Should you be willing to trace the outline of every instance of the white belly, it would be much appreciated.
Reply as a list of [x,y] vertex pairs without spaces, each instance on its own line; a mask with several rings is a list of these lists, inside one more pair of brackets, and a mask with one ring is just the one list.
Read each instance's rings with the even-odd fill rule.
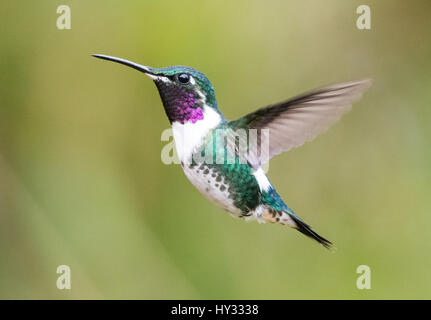
[[228,185],[224,184],[224,179],[217,179],[217,175],[213,171],[213,170],[206,167],[202,169],[198,166],[194,166],[193,168],[190,168],[189,165],[184,165],[183,169],[186,175],[193,185],[208,199],[218,206],[229,212],[234,216],[238,216],[243,212],[234,205],[233,200],[229,198]]

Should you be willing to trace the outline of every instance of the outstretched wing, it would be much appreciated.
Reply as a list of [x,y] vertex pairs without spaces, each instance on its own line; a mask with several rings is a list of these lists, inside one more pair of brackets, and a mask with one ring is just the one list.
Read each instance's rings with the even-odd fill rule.
[[[371,80],[365,79],[366,80],[355,81],[337,84],[315,90],[305,94],[260,109],[237,120],[229,122],[229,126],[234,130],[241,129],[269,129],[265,130],[269,136],[269,153],[267,159],[262,159],[259,152],[253,148],[250,149],[247,157],[250,164],[257,168],[276,155],[302,145],[306,142],[311,140],[321,133],[325,131],[345,113],[351,109],[352,103],[360,99],[362,94],[371,84]],[[260,151],[260,142],[265,140],[259,138],[257,146]]]

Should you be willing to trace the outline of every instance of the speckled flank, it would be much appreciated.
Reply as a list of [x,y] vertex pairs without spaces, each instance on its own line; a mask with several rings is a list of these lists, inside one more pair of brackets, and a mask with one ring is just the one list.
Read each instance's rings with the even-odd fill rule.
[[[233,164],[214,164],[198,163],[194,162],[190,165],[184,165],[183,168],[187,176],[190,180],[201,192],[205,196],[219,206],[239,217],[247,217],[247,219],[255,219],[261,222],[277,222],[282,224],[293,225],[294,223],[290,218],[290,214],[294,214],[287,206],[269,182],[264,191],[259,184],[259,180],[256,176],[256,170],[247,164],[241,164],[237,162]],[[217,154],[224,153],[224,150],[215,150],[213,156],[216,160]],[[262,178],[267,176],[262,171]]]
[[[194,162],[188,167],[193,172],[203,171],[201,173],[211,173],[210,178],[211,183],[214,183],[214,188],[218,188],[218,192],[221,192],[227,195],[227,199],[236,207],[235,213],[239,213],[239,216],[245,216],[252,215],[252,211],[260,204],[260,190],[258,182],[253,174],[254,169],[247,164],[241,164],[237,162],[232,164],[225,163],[221,164],[212,163],[206,164],[198,164]],[[226,151],[222,149],[220,150],[213,150],[217,153],[219,153],[219,159],[223,157]],[[213,154],[214,159],[217,159],[217,155]],[[227,210],[232,213],[232,210],[225,209]]]
[[208,199],[218,206],[229,212],[234,216],[238,216],[242,214],[241,210],[234,204],[234,201],[228,190],[229,186],[225,184],[221,174],[217,172],[214,168],[210,168],[204,164],[192,166],[190,165],[184,165],[183,168],[186,175],[195,187]]

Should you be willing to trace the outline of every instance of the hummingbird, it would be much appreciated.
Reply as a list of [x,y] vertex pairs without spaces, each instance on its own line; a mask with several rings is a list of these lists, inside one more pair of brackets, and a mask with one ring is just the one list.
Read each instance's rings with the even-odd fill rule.
[[[179,65],[161,68],[155,68],[139,64],[121,58],[93,53],[94,57],[119,63],[142,72],[152,79],[158,90],[166,114],[172,127],[173,136],[177,152],[183,171],[192,184],[208,199],[235,217],[262,222],[276,223],[288,226],[315,240],[326,248],[330,248],[333,243],[317,233],[288,207],[269,180],[263,168],[266,162],[274,156],[300,146],[325,131],[352,107],[352,103],[360,99],[363,93],[371,84],[370,79],[340,83],[320,88],[259,109],[233,121],[228,121],[219,110],[213,86],[203,73],[193,68]],[[263,152],[255,146],[262,146],[262,141],[253,147],[246,148],[246,152],[241,152],[235,143],[232,151],[239,157],[229,163],[225,161],[217,162],[206,161],[202,157],[209,149],[213,156],[226,155],[225,144],[211,144],[216,132],[232,137],[236,131],[241,130],[264,130],[268,138],[266,159],[260,156]]]

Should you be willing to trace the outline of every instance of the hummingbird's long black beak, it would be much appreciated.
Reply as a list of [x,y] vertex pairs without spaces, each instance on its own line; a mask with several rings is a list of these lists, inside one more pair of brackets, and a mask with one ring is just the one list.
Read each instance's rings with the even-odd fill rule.
[[92,56],[98,58],[115,62],[131,67],[137,70],[147,74],[153,74],[152,69],[149,67],[138,64],[127,60],[111,56],[99,54],[92,54]]

